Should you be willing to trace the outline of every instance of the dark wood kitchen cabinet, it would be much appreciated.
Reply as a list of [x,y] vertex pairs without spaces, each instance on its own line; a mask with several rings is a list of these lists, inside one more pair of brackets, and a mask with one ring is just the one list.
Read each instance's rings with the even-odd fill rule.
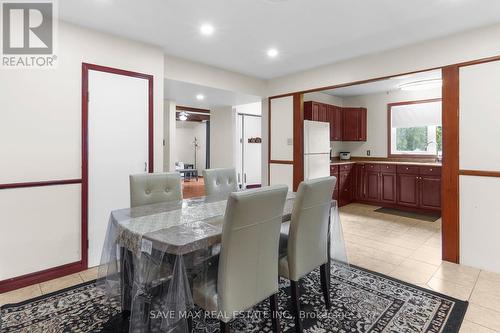
[[399,208],[406,208],[411,210],[426,211],[439,211],[441,208],[441,168],[437,166],[425,166],[394,164],[372,163],[361,162],[356,164],[355,171],[355,185],[354,194],[357,201],[388,207]]
[[381,190],[380,197],[380,201],[386,203],[395,204],[397,201],[396,194],[396,190],[397,178],[395,173],[381,172],[380,176]]
[[330,175],[337,177],[336,189],[334,189],[333,196],[334,199],[338,200],[338,205],[343,206],[352,202],[353,202],[354,198],[355,172],[354,164],[341,164],[339,165],[331,165],[330,170]]
[[328,106],[328,111],[330,126],[330,140],[333,141],[341,141],[342,139],[342,108],[337,106],[331,105]]
[[367,141],[367,108],[342,108],[342,141]]
[[398,174],[397,190],[398,194],[397,204],[402,206],[413,207],[418,207],[419,202],[418,179],[418,174]]
[[311,101],[304,102],[304,119],[308,120],[326,122],[330,123],[330,141],[366,141],[367,139],[366,131],[367,121],[367,112],[366,108],[345,108],[333,105]]
[[355,167],[355,199],[360,201],[364,201],[366,198],[365,179],[366,171],[366,167],[364,163],[357,163]]
[[367,170],[366,173],[365,177],[366,185],[366,195],[365,199],[369,201],[378,202],[380,199],[380,175],[378,171]]
[[354,188],[353,186],[355,182],[354,179],[354,164],[347,164],[339,166],[339,175],[338,179],[339,185],[339,206],[343,206],[353,202],[353,198]]
[[432,209],[436,210],[441,208],[441,168],[437,167],[428,166],[420,166],[419,170],[420,178],[419,177],[420,185],[420,206],[425,209]]

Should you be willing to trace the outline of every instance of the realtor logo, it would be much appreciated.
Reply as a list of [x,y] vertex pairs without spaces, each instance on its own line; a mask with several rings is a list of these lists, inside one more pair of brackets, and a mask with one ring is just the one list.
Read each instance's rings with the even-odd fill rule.
[[2,9],[2,67],[10,67],[19,68],[21,67],[50,68],[54,67],[54,63],[57,58],[54,53],[54,28],[55,24],[54,7],[54,1],[43,1],[32,2],[12,1],[2,1],[1,5]]

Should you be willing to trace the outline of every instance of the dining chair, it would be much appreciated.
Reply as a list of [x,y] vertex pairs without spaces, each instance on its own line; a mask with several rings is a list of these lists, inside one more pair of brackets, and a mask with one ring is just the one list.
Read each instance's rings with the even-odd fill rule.
[[233,168],[218,168],[214,169],[207,169],[203,170],[203,176],[205,184],[205,191],[207,196],[210,195],[235,192],[238,191],[238,183],[236,175],[236,170]]
[[171,172],[169,173],[149,173],[130,175],[130,203],[131,207],[171,201],[177,201],[182,200],[181,177],[179,173],[175,172]]
[[279,275],[290,280],[293,312],[295,317],[296,332],[302,332],[302,324],[300,318],[300,303],[299,280],[307,274],[320,266],[320,277],[326,308],[330,308],[328,272],[330,268],[328,250],[329,220],[332,196],[336,181],[336,177],[326,177],[300,182],[294,203],[288,234],[281,232],[280,237]]
[[221,315],[219,319],[221,332],[230,332],[229,323],[237,312],[246,310],[266,299],[270,301],[273,331],[279,333],[278,303],[277,299],[278,287],[278,245],[284,205],[289,187],[282,185],[231,193],[228,199],[223,225],[220,257],[217,265],[210,267],[206,275],[196,280],[193,287],[193,301],[207,311],[215,311]]

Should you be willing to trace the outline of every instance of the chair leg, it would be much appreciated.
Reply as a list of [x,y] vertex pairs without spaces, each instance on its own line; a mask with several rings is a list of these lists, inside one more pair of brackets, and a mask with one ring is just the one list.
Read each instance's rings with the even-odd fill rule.
[[280,327],[278,309],[279,309],[278,305],[278,301],[277,294],[274,294],[269,297],[272,322],[273,332],[276,333],[280,333]]
[[193,331],[193,321],[192,312],[189,312],[187,319],[187,323],[188,331],[190,333]]
[[221,320],[219,320],[220,324],[220,332],[223,333],[230,333],[230,328],[229,323],[227,323]]
[[326,308],[330,310],[330,306],[329,285],[329,277],[328,270],[329,272],[329,267],[328,263],[326,263],[322,265],[321,264],[320,269],[321,286],[322,288],[323,294]]
[[300,282],[291,280],[290,282],[291,284],[291,290],[292,306],[295,319],[295,322],[296,332],[301,333],[302,333],[303,329],[301,320],[300,315],[301,311],[300,310],[300,296],[299,287],[299,283]]

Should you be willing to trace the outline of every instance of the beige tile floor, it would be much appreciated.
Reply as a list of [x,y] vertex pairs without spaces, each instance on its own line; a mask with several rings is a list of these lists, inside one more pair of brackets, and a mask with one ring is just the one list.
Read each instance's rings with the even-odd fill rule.
[[[441,221],[428,222],[378,213],[373,211],[379,207],[360,204],[352,204],[341,208],[341,218],[348,256],[351,263],[375,271],[439,292],[471,302],[460,332],[500,332],[500,275],[461,265],[440,261],[441,245]],[[0,295],[0,305],[17,302],[97,278],[97,271],[94,267],[86,271],[6,293]]]
[[404,281],[460,299],[470,301],[461,332],[500,332],[500,275],[466,266],[441,261],[441,221],[429,222],[407,218],[388,215],[375,212],[378,207],[360,204],[352,204],[341,208],[340,214],[349,261],[356,265],[391,276]]

